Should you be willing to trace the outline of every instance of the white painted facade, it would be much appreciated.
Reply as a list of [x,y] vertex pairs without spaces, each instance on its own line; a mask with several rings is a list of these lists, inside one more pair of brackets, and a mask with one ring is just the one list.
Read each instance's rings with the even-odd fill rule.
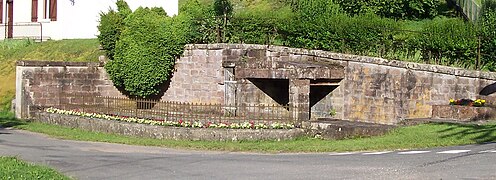
[[[13,38],[34,38],[38,39],[42,36],[45,39],[78,39],[95,38],[98,33],[97,26],[101,12],[107,12],[109,8],[116,9],[115,4],[116,0],[57,0],[57,17],[56,21],[51,21],[47,12],[45,12],[45,4],[49,4],[51,0],[38,0],[38,5],[37,22],[32,22],[32,0],[13,0]],[[166,11],[168,15],[176,15],[178,12],[178,0],[126,0],[132,10],[134,10],[141,6],[144,7],[162,7]],[[0,27],[0,40],[7,37],[7,0],[3,0],[3,19],[3,23]]]

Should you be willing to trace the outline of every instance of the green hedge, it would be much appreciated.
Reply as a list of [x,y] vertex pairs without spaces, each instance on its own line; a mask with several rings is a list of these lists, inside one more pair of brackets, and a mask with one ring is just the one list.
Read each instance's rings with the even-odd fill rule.
[[436,19],[425,26],[419,39],[419,48],[422,52],[423,59],[433,59],[435,64],[455,65],[468,68],[475,66],[475,60],[477,56],[477,50],[478,46],[477,37],[477,30],[473,24],[464,21],[460,19]]
[[217,21],[215,17],[215,13],[211,4],[208,4],[203,1],[193,0],[187,0],[179,9],[179,15],[184,17],[186,19],[191,23],[190,39],[189,43],[206,44],[211,43],[215,43],[217,39],[217,28],[219,21]]
[[496,60],[495,62],[496,56],[496,1],[491,1],[487,0],[489,1],[484,1],[482,9],[481,16],[478,22],[478,25],[480,29],[481,53],[481,62],[484,69],[494,71],[496,70]]
[[135,12],[131,13],[125,20],[125,29],[123,30],[119,40],[116,45],[115,54],[115,59],[107,63],[105,67],[115,85],[124,89],[130,96],[146,98],[160,93],[160,86],[166,82],[172,71],[175,60],[183,51],[184,44],[187,39],[181,25],[176,25],[173,19],[148,8],[138,8]]
[[361,54],[365,55],[370,52],[379,53],[393,44],[392,39],[398,28],[397,24],[394,20],[381,18],[373,14],[367,14],[351,17],[343,13],[337,5],[325,0],[322,0],[311,3],[302,3],[295,5],[294,10],[296,15],[294,19],[290,20],[282,30],[285,39],[284,44],[289,46],[332,51]]
[[237,12],[231,20],[229,28],[227,29],[227,33],[228,37],[227,42],[239,43],[262,44],[280,44],[282,40],[278,31],[282,24],[292,18],[291,15],[291,10],[288,8],[281,8],[279,9],[271,8],[272,4],[266,3],[262,3],[257,6]]
[[431,18],[435,17],[438,13],[438,9],[440,5],[440,0],[366,0],[368,1],[360,0],[336,0],[335,2],[339,4],[342,8],[344,10],[351,15],[355,15],[367,13],[373,13],[378,15],[384,17],[399,19],[420,19]]
[[105,51],[106,55],[110,60],[114,59],[115,51],[116,44],[124,27],[124,19],[132,12],[128,5],[124,0],[119,0],[116,2],[117,10],[109,9],[109,12],[105,13],[100,13],[100,22],[98,26],[98,29],[100,33],[97,37],[102,47]]

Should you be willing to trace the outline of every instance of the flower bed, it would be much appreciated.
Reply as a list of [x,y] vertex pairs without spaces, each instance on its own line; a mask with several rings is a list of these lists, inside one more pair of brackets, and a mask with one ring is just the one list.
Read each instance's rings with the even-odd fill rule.
[[186,121],[178,120],[180,121],[157,120],[143,119],[139,118],[120,116],[103,114],[82,112],[75,110],[66,110],[54,108],[49,108],[44,111],[50,113],[61,114],[78,116],[108,120],[119,121],[134,123],[154,125],[161,126],[186,127],[197,128],[219,128],[242,129],[292,129],[296,126],[292,123],[282,123],[278,122],[268,123],[256,123],[252,122],[236,123],[223,122],[219,123],[210,122],[206,123],[203,123],[199,121]]
[[494,119],[496,114],[493,108],[487,107],[464,106],[462,105],[433,105],[432,108],[432,118],[435,119],[443,119],[459,121],[472,121],[483,120]]
[[450,99],[449,105],[455,105],[468,106],[481,107],[485,105],[486,101],[487,100],[481,99],[472,100],[470,99],[457,99],[459,100]]

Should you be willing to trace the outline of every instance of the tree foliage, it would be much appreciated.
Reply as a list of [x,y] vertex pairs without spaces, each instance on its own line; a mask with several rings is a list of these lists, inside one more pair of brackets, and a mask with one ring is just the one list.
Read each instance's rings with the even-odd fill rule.
[[480,50],[484,55],[481,64],[486,67],[494,67],[494,60],[496,49],[496,5],[486,3],[481,19],[478,23],[479,30],[472,24],[453,18],[437,18],[420,21],[413,32],[404,19],[420,19],[435,17],[436,0],[421,0],[417,1],[395,0],[378,1],[338,0],[334,1],[324,0],[280,0],[271,2],[255,0],[242,1],[251,6],[241,8],[231,4],[229,0],[213,0],[208,3],[202,0],[188,0],[181,5],[179,15],[169,18],[162,8],[140,8],[133,13],[124,1],[118,0],[118,11],[111,10],[107,13],[102,13],[99,28],[100,32],[99,39],[111,61],[106,65],[106,69],[115,85],[122,88],[132,96],[139,97],[149,97],[159,94],[160,88],[168,79],[172,71],[175,59],[181,54],[185,43],[214,43],[218,42],[241,43],[273,44],[354,54],[379,56],[389,58],[397,58],[404,54],[408,56],[421,56],[424,62],[465,67],[473,67],[476,62],[479,36],[481,41]]
[[[457,64],[463,67],[469,67],[475,64],[475,60],[477,55],[477,31],[474,25],[468,22],[466,22],[460,19],[434,19],[433,21],[425,26],[422,34],[420,35],[419,48],[422,52],[423,58],[434,59],[437,63],[450,64]],[[441,61],[448,61],[446,62],[439,62]]]
[[342,8],[344,10],[351,15],[355,15],[367,13],[373,13],[378,15],[382,17],[386,17],[398,19],[420,19],[431,18],[435,17],[438,13],[438,8],[440,5],[440,0],[366,0],[368,1],[360,0],[336,0],[335,2],[339,4]]
[[106,55],[110,60],[114,59],[115,51],[115,46],[117,42],[124,27],[124,19],[132,12],[128,5],[124,0],[118,0],[116,3],[117,7],[117,11],[111,9],[106,13],[100,13],[100,22],[98,26],[98,29],[100,33],[97,37],[102,47],[105,51]]
[[489,1],[484,1],[482,9],[481,16],[478,22],[478,25],[480,29],[480,37],[482,62],[485,66],[484,68],[492,71],[496,70],[496,12],[496,1],[491,1],[487,0]]
[[119,41],[117,41],[114,60],[107,63],[105,67],[115,86],[123,88],[131,96],[145,98],[159,94],[160,88],[168,79],[173,69],[175,60],[183,51],[183,47],[187,40],[181,22],[166,16],[160,11],[144,8],[138,8],[136,11],[131,13],[124,21],[125,27],[120,36]]
[[397,26],[394,20],[381,18],[373,14],[367,14],[351,17],[342,12],[338,5],[326,0],[314,0],[312,1],[300,1],[293,4],[293,10],[296,14],[294,18],[287,23],[282,29],[285,36],[284,44],[289,46],[332,51],[345,52],[361,54],[365,54],[370,51],[378,52],[382,46],[391,44],[393,34]]
[[202,44],[215,43],[217,39],[217,30],[218,22],[215,17],[216,16],[211,5],[203,1],[195,0],[187,0],[179,9],[180,13],[179,14],[180,16],[184,16],[185,19],[189,19],[191,26],[190,36],[191,40],[188,43],[195,43]]

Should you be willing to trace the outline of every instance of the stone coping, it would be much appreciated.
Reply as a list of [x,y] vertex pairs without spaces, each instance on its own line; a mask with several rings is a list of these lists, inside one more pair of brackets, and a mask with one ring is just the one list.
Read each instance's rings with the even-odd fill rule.
[[76,62],[56,61],[47,61],[39,60],[41,61],[33,60],[20,60],[16,62],[17,67],[18,66],[29,67],[65,67],[69,66],[80,67],[103,67],[103,63],[95,62]]
[[490,72],[485,72],[445,66],[437,65],[433,65],[410,62],[395,60],[389,60],[381,58],[346,54],[336,53],[319,50],[311,50],[299,48],[292,48],[281,46],[274,46],[251,44],[230,44],[221,43],[217,44],[189,44],[185,46],[185,50],[202,49],[214,50],[225,49],[265,49],[272,52],[280,52],[297,55],[305,55],[325,58],[343,61],[364,63],[380,65],[400,68],[438,73],[463,77],[478,78],[492,80],[496,80],[496,73]]
[[[381,58],[346,54],[336,53],[319,50],[311,50],[299,48],[292,48],[281,46],[273,46],[253,44],[230,44],[220,43],[218,44],[189,44],[185,45],[185,50],[202,49],[212,50],[229,49],[264,49],[273,52],[278,52],[296,55],[305,55],[331,59],[343,61],[364,63],[380,65],[401,68],[413,70],[431,72],[457,76],[462,77],[478,78],[490,80],[496,80],[496,73],[471,70],[467,70],[462,68],[458,68],[438,65],[433,65],[402,61],[394,60],[389,60]],[[34,67],[65,66],[79,66],[102,67],[104,63],[94,62],[75,62],[53,61],[43,61],[19,60],[16,64],[17,66]]]
[[228,129],[206,128],[192,128],[178,127],[156,126],[145,124],[123,122],[106,120],[77,116],[58,114],[43,112],[37,112],[34,117],[34,121],[45,123],[58,125],[73,128],[78,128],[95,132],[101,132],[140,137],[162,139],[185,140],[225,141],[252,140],[284,140],[291,139],[305,135],[305,130],[301,129]]

